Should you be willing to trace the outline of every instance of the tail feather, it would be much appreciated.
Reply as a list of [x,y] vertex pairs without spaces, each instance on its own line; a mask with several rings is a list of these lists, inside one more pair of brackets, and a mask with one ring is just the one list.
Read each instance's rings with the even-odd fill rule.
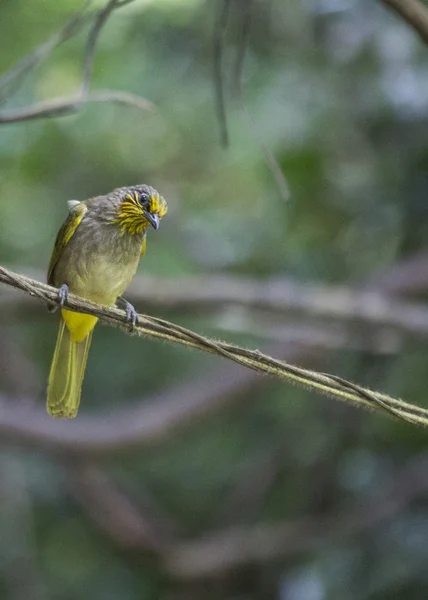
[[52,417],[72,418],[76,416],[80,403],[81,389],[90,345],[92,338],[92,329],[83,341],[79,342],[73,341],[70,332],[63,319],[61,318],[57,340],[49,377],[47,397],[47,411]]

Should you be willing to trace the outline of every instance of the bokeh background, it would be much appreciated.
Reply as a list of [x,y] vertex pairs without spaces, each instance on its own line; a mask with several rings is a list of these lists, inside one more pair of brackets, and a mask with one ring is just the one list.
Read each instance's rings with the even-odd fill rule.
[[[400,306],[423,311],[428,289],[428,49],[414,31],[381,3],[371,0],[255,1],[242,81],[249,119],[236,95],[234,75],[246,2],[231,1],[222,65],[230,146],[221,148],[213,78],[213,36],[221,3],[198,0],[136,0],[112,12],[98,39],[91,89],[113,89],[137,94],[156,105],[152,112],[106,102],[81,105],[72,115],[0,125],[0,265],[43,279],[57,230],[66,215],[66,199],[84,199],[126,184],[150,183],[168,199],[170,210],[158,233],[149,232],[148,251],[128,296],[140,311],[167,318],[207,335],[260,349],[292,362],[331,372],[426,407],[428,347],[424,328],[401,325],[398,307],[395,322],[385,327],[381,312],[369,321],[352,317],[352,304],[358,309],[362,291],[382,294]],[[103,325],[96,327],[79,414],[74,422],[58,423],[44,415],[45,388],[58,322],[37,299],[0,287],[0,596],[1,600],[229,600],[426,599],[428,586],[427,432],[260,376],[220,358],[157,341],[133,338]],[[78,93],[90,21],[24,77],[0,82],[1,112]],[[0,67],[3,74],[56,33],[80,7],[72,0],[1,1]],[[274,154],[291,192],[287,200],[266,160],[266,148]],[[317,300],[331,309],[315,311]]]

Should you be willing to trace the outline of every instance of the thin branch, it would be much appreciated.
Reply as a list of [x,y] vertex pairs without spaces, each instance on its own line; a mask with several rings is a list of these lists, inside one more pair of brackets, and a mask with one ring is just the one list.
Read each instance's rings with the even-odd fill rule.
[[230,6],[231,0],[219,0],[218,14],[215,25],[213,40],[213,75],[216,109],[220,130],[220,140],[222,147],[227,147],[229,143],[227,120],[225,105],[223,76],[222,67],[224,48],[224,42],[230,11]]
[[62,98],[52,99],[19,109],[13,109],[0,112],[0,124],[25,122],[31,120],[49,118],[68,115],[77,111],[84,105],[88,103],[99,102],[109,102],[126,105],[132,107],[145,111],[154,111],[155,107],[151,102],[135,94],[113,90],[101,90],[85,96],[80,95]]
[[243,73],[245,57],[247,52],[249,42],[252,20],[253,4],[253,0],[240,0],[237,7],[240,15],[241,15],[241,31],[235,62],[233,77],[233,84],[237,94],[242,86]]
[[[241,33],[233,73],[233,85],[235,94],[239,101],[245,118],[256,142],[260,148],[265,162],[273,176],[280,196],[284,202],[290,199],[290,192],[288,184],[280,166],[273,153],[260,138],[256,131],[256,125],[244,101],[243,84],[242,80],[245,56],[247,50],[251,26],[253,7],[253,0],[242,0],[237,7],[238,14],[241,20]],[[224,93],[224,81],[222,66],[227,26],[232,2],[237,0],[220,0],[218,16],[214,31],[213,42],[213,76],[217,115],[220,128],[221,145],[226,148],[229,144],[229,140]]]
[[[277,378],[362,407],[381,410],[409,423],[422,426],[428,426],[428,410],[378,392],[374,392],[340,378],[298,367],[275,359],[256,350],[247,350],[235,345],[215,341],[175,324],[158,318],[140,314],[138,318],[138,323],[133,329],[134,335],[143,335],[180,344],[224,357],[248,368]],[[116,308],[99,305],[71,294],[66,304],[68,309],[96,316],[103,322],[129,332],[129,325],[123,312]],[[22,290],[44,301],[58,303],[58,291],[54,288],[0,267],[0,282]]]
[[384,4],[392,9],[416,31],[425,43],[428,43],[428,8],[423,3],[418,0],[379,0]]
[[[4,111],[0,113],[0,124],[24,122],[31,120],[63,116],[77,111],[88,102],[110,102],[132,106],[142,110],[154,110],[153,104],[138,95],[114,90],[102,90],[89,94],[90,82],[97,41],[102,28],[110,15],[114,10],[132,1],[109,0],[106,6],[96,13],[94,24],[89,33],[85,55],[81,88],[80,92],[76,95],[51,99],[29,106]],[[57,46],[77,32],[93,13],[84,13],[86,6],[68,22],[60,32],[25,58],[15,67],[3,76],[0,82],[0,87],[31,70]]]
[[244,94],[243,76],[244,62],[249,40],[252,18],[253,4],[253,0],[241,0],[242,7],[238,7],[240,12],[242,24],[241,27],[241,37],[239,42],[234,71],[234,92],[241,106],[242,112],[256,143],[258,144],[263,156],[265,163],[273,175],[279,195],[284,202],[288,201],[290,197],[290,191],[288,183],[276,158],[273,153],[269,148],[261,139],[257,132],[256,124],[246,104]]
[[241,96],[241,106],[244,117],[246,119],[254,138],[261,150],[266,165],[273,175],[280,198],[285,202],[289,200],[291,195],[288,183],[276,158],[270,149],[261,139],[257,132],[256,125],[250,112],[244,100],[243,96]]
[[85,54],[81,91],[82,95],[84,96],[88,94],[91,82],[95,53],[97,41],[103,27],[111,14],[118,5],[116,0],[109,0],[104,8],[100,10],[94,21],[94,23],[89,33]]
[[117,90],[97,90],[89,95],[85,100],[87,102],[110,102],[136,108],[140,110],[152,112],[156,111],[156,106],[148,100],[138,95],[129,92],[125,92]]
[[27,74],[33,70],[57,47],[61,44],[77,34],[93,15],[93,12],[86,12],[87,8],[91,1],[88,0],[78,12],[56,33],[48,40],[22,59],[4,74],[0,79],[0,92],[15,83],[15,90],[22,82]]

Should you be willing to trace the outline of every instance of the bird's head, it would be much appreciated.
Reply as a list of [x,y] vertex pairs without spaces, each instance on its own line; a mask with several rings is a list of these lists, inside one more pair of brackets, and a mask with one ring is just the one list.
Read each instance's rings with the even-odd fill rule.
[[123,232],[127,232],[131,234],[142,233],[150,224],[156,231],[159,227],[160,221],[167,212],[167,204],[164,198],[153,188],[147,185],[139,185],[123,189],[118,207],[118,213],[115,221],[120,227]]

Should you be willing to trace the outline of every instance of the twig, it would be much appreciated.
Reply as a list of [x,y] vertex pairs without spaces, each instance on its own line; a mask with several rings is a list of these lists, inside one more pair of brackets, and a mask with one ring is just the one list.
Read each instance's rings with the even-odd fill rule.
[[5,73],[0,79],[0,92],[15,82],[16,89],[29,72],[30,72],[52,52],[55,48],[75,35],[88,21],[94,14],[86,11],[90,1],[88,0],[80,10],[56,33],[47,41],[34,50]]
[[[271,150],[264,143],[256,133],[256,126],[246,105],[244,99],[242,78],[245,58],[249,39],[252,17],[253,0],[242,0],[242,6],[238,6],[238,13],[241,19],[241,33],[233,73],[233,85],[235,94],[241,105],[242,111],[248,123],[254,138],[261,150],[265,163],[273,175],[280,197],[286,202],[290,196],[289,187],[279,164]],[[221,145],[226,148],[229,144],[229,140],[224,93],[224,80],[222,67],[226,32],[232,0],[220,0],[218,16],[214,31],[213,42],[213,76],[217,116],[219,121]]]
[[425,43],[428,43],[428,8],[423,3],[418,0],[379,0],[384,4],[388,6],[392,9],[414,29],[420,36]]
[[252,18],[253,0],[241,0],[242,7],[240,11],[242,21],[241,32],[241,36],[236,59],[234,73],[234,92],[240,104],[242,112],[248,124],[254,139],[259,146],[266,164],[273,176],[281,199],[286,203],[290,197],[290,190],[287,181],[277,160],[272,152],[266,144],[262,141],[257,133],[257,127],[246,104],[244,96],[243,75],[244,61],[247,49],[249,38]]
[[288,183],[276,158],[270,149],[261,139],[256,129],[256,125],[250,112],[246,104],[242,94],[240,98],[241,106],[243,114],[248,123],[249,126],[255,140],[258,144],[262,152],[264,159],[266,165],[273,175],[280,198],[286,203],[290,198],[290,189]]
[[220,140],[222,147],[227,147],[229,143],[227,120],[225,105],[222,65],[224,48],[224,41],[230,10],[230,4],[231,0],[219,0],[218,16],[216,20],[213,39],[213,75],[216,109],[220,130]]
[[89,33],[85,54],[81,91],[82,95],[85,96],[89,91],[93,69],[93,65],[97,41],[102,28],[115,8],[117,8],[117,0],[109,0],[104,8],[100,10],[94,21],[94,23]]
[[[29,120],[58,117],[75,112],[88,102],[111,102],[133,106],[142,110],[153,110],[154,106],[150,102],[135,94],[113,90],[102,90],[89,94],[90,82],[97,41],[102,28],[110,15],[115,9],[130,3],[132,0],[121,1],[115,0],[109,0],[106,6],[95,14],[95,22],[89,33],[85,55],[81,88],[80,92],[73,96],[56,98],[21,108],[6,110],[0,113],[0,124],[24,122]],[[84,14],[84,8],[58,33],[50,40],[38,48],[4,76],[0,81],[0,89],[10,81],[32,69],[58,45],[76,33],[82,24],[86,23],[91,14]]]
[[17,123],[37,119],[50,118],[68,115],[78,110],[84,105],[88,103],[99,102],[109,102],[127,105],[145,111],[154,111],[155,107],[151,102],[135,94],[113,90],[100,90],[91,94],[84,96],[81,95],[63,98],[51,99],[28,107],[0,112],[0,124],[9,123]]
[[251,29],[253,5],[253,0],[240,0],[238,7],[238,10],[241,16],[241,22],[242,22],[240,39],[239,39],[233,75],[233,86],[237,94],[242,86],[242,82],[245,56],[247,51]]
[[[170,322],[157,318],[140,314],[137,323],[132,332],[137,335],[144,335],[180,344],[224,357],[256,371],[271,375],[275,377],[363,407],[380,409],[402,420],[421,426],[428,426],[428,410],[405,402],[380,393],[374,392],[337,377],[301,368],[275,359],[256,350],[247,350],[238,346],[221,342],[217,342]],[[71,294],[66,305],[69,309],[99,317],[101,321],[120,328],[125,331],[129,331],[129,325],[126,320],[124,313],[116,308],[99,305]],[[0,267],[0,281],[10,286],[18,288],[39,299],[58,303],[57,289]]]

